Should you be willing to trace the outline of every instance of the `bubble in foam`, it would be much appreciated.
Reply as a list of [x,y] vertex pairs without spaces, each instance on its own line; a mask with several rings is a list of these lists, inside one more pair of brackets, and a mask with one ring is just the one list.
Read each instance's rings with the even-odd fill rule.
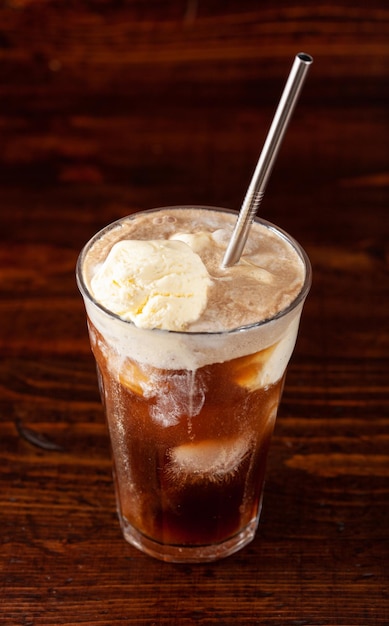
[[165,223],[172,224],[176,222],[177,221],[175,217],[171,215],[166,215],[162,216],[158,216],[153,218],[152,223],[156,225],[160,225]]

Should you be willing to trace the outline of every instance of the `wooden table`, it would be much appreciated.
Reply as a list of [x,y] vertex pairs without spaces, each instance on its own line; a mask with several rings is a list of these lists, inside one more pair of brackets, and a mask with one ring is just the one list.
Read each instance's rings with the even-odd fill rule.
[[[110,625],[324,625],[363,626],[388,624],[388,218],[388,9],[384,0],[361,3],[222,2],[135,2],[40,2],[11,0],[0,7],[0,186],[1,236],[0,355],[0,529],[0,623],[7,626]],[[272,175],[261,210],[263,217],[285,228],[304,245],[313,263],[314,283],[304,311],[299,339],[290,367],[269,461],[263,513],[256,540],[241,552],[216,564],[180,566],[162,563],[145,556],[122,540],[115,511],[108,438],[87,337],[83,305],[75,284],[74,268],[79,249],[94,232],[108,222],[139,209],[170,204],[200,203],[239,208],[295,54],[303,49],[316,58]]]

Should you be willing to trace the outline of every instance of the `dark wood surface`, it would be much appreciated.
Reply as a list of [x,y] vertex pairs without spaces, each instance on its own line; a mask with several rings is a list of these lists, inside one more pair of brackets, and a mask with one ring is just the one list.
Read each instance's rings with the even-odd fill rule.
[[[153,626],[222,625],[364,626],[388,624],[388,363],[388,118],[389,12],[385,1],[355,2],[153,1],[57,1],[9,0],[0,6],[0,410],[0,623],[9,626],[140,624]],[[116,518],[108,438],[87,337],[83,305],[75,285],[74,268],[79,249],[96,230],[112,220],[142,208],[183,203],[200,203],[239,208],[295,54],[303,49],[316,58],[289,129],[261,207],[262,216],[286,229],[302,243],[311,257],[315,280],[304,311],[299,339],[290,367],[269,461],[263,513],[256,541],[239,553],[215,564],[178,566],[152,560],[124,542]]]

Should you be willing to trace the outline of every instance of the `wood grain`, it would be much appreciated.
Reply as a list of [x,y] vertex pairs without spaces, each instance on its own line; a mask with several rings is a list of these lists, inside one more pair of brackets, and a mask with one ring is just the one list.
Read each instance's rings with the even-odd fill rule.
[[[215,625],[382,626],[389,623],[388,582],[388,353],[388,111],[389,11],[384,1],[327,3],[186,1],[91,1],[9,0],[0,6],[0,511],[0,622],[8,626],[132,625],[163,626]],[[240,553],[216,564],[177,566],[154,561],[123,542],[116,517],[108,436],[100,403],[81,299],[75,286],[74,269],[79,249],[96,230],[114,219],[142,208],[182,203],[201,203],[239,208],[295,54],[302,50],[314,55],[314,64],[283,145],[261,208],[264,217],[286,229],[302,243],[312,259],[314,280],[288,376],[269,461],[262,519],[256,540]]]

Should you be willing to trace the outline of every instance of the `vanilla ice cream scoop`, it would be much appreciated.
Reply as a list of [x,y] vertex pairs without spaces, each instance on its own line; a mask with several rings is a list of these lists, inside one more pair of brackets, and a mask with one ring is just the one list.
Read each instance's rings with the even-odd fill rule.
[[91,289],[96,301],[125,320],[131,321],[137,326],[143,328],[155,328],[178,331],[186,330],[186,326],[199,318],[207,304],[207,294],[211,281],[209,274],[200,257],[184,242],[176,240],[121,240],[113,246],[104,262],[98,266],[91,282]]

